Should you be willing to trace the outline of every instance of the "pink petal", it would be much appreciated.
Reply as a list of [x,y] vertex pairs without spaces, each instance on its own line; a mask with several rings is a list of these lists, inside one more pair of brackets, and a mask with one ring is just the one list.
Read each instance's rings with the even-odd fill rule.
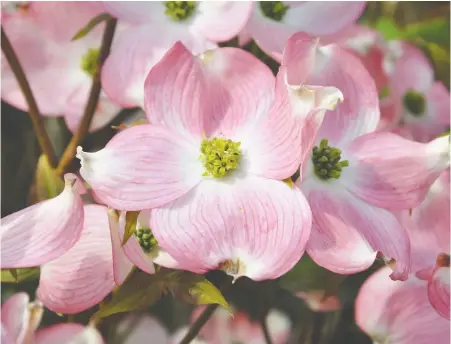
[[287,315],[280,312],[274,309],[268,313],[268,314],[265,320],[268,328],[269,333],[272,339],[275,344],[280,344],[287,343],[290,335],[292,324],[290,320]]
[[113,48],[102,69],[102,86],[109,97],[119,104],[124,107],[144,106],[144,82],[150,70],[164,55],[173,45],[177,40],[181,40],[190,51],[194,54],[202,53],[207,50],[215,48],[215,44],[204,39],[200,39],[186,32],[167,30],[163,27],[152,25],[141,25],[130,28],[119,36]]
[[297,33],[289,39],[285,50],[282,64],[287,67],[287,78],[291,85],[303,83],[321,86],[333,86],[339,89],[343,94],[344,101],[336,107],[328,108],[335,111],[328,112],[318,135],[336,143],[344,139],[350,140],[362,134],[376,130],[380,115],[379,110],[378,94],[374,82],[359,59],[351,53],[335,45],[330,45],[319,47],[317,39],[309,38],[305,33]]
[[306,1],[298,4],[294,3],[287,12],[286,16],[283,21],[289,25],[296,26],[298,31],[302,31],[316,36],[327,35],[337,32],[353,24],[359,18],[365,7],[366,1],[340,2]]
[[96,153],[85,153],[79,147],[77,156],[81,161],[80,173],[96,193],[96,197],[106,204],[116,209],[123,210],[137,210],[148,209],[166,204],[186,193],[201,180],[203,171],[202,163],[198,159],[200,152],[200,140],[197,144],[188,141],[167,129],[163,127],[154,125],[138,125],[119,132],[104,148]]
[[450,267],[440,267],[434,271],[432,278],[428,284],[428,294],[431,304],[438,313],[439,314],[446,319],[450,320]]
[[394,93],[402,97],[408,89],[413,89],[420,92],[425,92],[432,86],[434,79],[434,72],[430,63],[422,52],[422,51],[415,47],[404,42],[401,47],[402,51],[401,56],[396,61],[394,65],[394,71],[392,77],[391,85]]
[[[103,8],[101,2],[94,1],[90,2],[80,2],[76,1],[60,2],[44,2],[33,3],[29,8],[29,14],[37,22],[38,26],[46,32],[53,39],[65,42],[69,42],[77,32],[88,24],[91,19],[103,12]],[[99,24],[94,30],[100,33],[104,28],[104,24]],[[89,34],[92,35],[91,31]]]
[[74,247],[56,260],[42,266],[39,287],[37,291],[39,298],[45,306],[54,312],[73,314],[81,312],[99,303],[107,295],[111,292],[115,285],[113,276],[112,253],[111,239],[109,234],[107,208],[99,205],[87,205],[84,207],[85,215],[82,236]]
[[38,332],[35,339],[35,344],[104,344],[101,334],[94,327],[89,327],[74,323],[66,323],[64,324],[59,324],[48,327]]
[[193,24],[194,28],[193,29],[199,32],[208,39],[214,41],[226,41],[231,39],[239,33],[243,29],[251,14],[253,7],[253,3],[249,1],[238,2],[222,1],[211,2],[207,1],[203,1],[198,3],[200,13]]
[[76,180],[75,174],[65,174],[65,180],[66,186],[61,194],[54,198],[31,206],[1,219],[1,230],[0,234],[1,246],[1,268],[17,268],[38,266],[59,257],[75,245],[81,235],[83,220],[83,205],[80,196],[72,188]]
[[2,306],[1,310],[2,322],[2,333],[10,343],[21,344],[27,344],[34,336],[34,332],[39,325],[43,314],[43,307],[39,302],[35,303],[30,303],[29,295],[23,292],[18,293],[13,295],[6,300]]
[[146,1],[141,2],[135,1],[130,2],[128,1],[104,1],[103,4],[105,10],[112,15],[122,20],[124,20],[134,24],[147,24],[152,22],[158,20],[158,17],[162,16],[164,12],[164,8],[163,3]]
[[411,141],[390,133],[381,132],[364,135],[353,141],[349,148],[349,154],[350,166],[353,177],[343,181],[349,189],[360,198],[373,205],[394,210],[408,209],[418,206],[424,199],[431,185],[449,165],[449,137],[441,137],[426,144]]
[[310,309],[317,312],[326,312],[333,311],[337,310],[341,308],[341,303],[339,298],[335,295],[326,295],[325,291],[317,290],[312,290],[314,291],[304,292],[301,291],[294,294],[298,297],[304,300]]
[[313,215],[313,224],[311,236],[307,246],[307,252],[317,264],[336,273],[345,274],[350,274],[362,271],[370,267],[374,262],[378,251],[382,252],[385,256],[396,261],[392,278],[405,280],[408,276],[410,264],[410,247],[408,237],[404,229],[393,215],[386,210],[369,205],[363,202],[344,190],[335,189],[330,191],[319,187],[312,187],[307,184],[301,188],[308,191],[307,196]]
[[389,338],[390,342],[401,344],[414,344],[447,343],[450,337],[449,322],[438,315],[431,306],[427,297],[426,282],[413,278],[405,282],[390,280],[389,275],[391,271],[388,267],[378,271],[368,278],[360,290],[356,300],[355,315],[357,325],[377,342],[383,342]]
[[428,110],[428,115],[434,123],[440,124],[444,126],[450,126],[450,93],[443,83],[436,80],[426,93],[427,106]]
[[190,136],[199,139],[204,136],[217,135],[231,136],[238,127],[263,115],[267,114],[273,97],[274,78],[269,68],[249,53],[235,48],[226,48],[209,51],[199,57],[195,57],[188,51],[184,45],[178,42],[170,49],[159,63],[150,72],[145,83],[145,107],[150,123],[164,125],[186,136]]
[[302,255],[304,246],[309,235],[310,223],[310,210],[302,194],[297,189],[293,189],[282,182],[253,177],[233,180],[233,184],[221,183],[211,180],[205,180],[188,194],[162,208],[154,209],[151,218],[151,228],[160,246],[179,262],[182,269],[201,273],[218,268],[223,263],[232,263],[229,269],[223,268],[236,278],[244,276],[257,280],[276,278],[291,269]]
[[157,319],[146,314],[140,314],[132,313],[123,318],[117,326],[115,334],[117,338],[126,338],[120,343],[125,344],[139,344],[148,342],[151,337],[152,344],[168,344],[168,339],[169,335],[168,332]]
[[[128,240],[126,244],[122,246],[123,251],[126,256],[128,260],[142,270],[150,274],[155,273],[152,256],[145,253],[141,247],[135,235],[132,235]],[[124,235],[126,223],[126,212],[122,212],[119,219],[118,228],[118,236],[120,240],[119,242],[122,243]],[[142,227],[140,226],[139,228],[149,228],[149,211],[142,211],[139,216],[137,220],[147,217],[147,223],[142,222]]]
[[113,266],[114,280],[117,285],[121,285],[125,280],[132,270],[133,264],[126,255],[122,248],[122,239],[119,233],[119,220],[115,210],[109,208],[108,213],[109,226],[112,246],[112,260]]

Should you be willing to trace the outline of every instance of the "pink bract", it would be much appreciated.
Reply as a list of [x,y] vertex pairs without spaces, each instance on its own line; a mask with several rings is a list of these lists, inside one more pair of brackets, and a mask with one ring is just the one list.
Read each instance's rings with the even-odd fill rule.
[[413,344],[446,343],[450,341],[450,330],[449,321],[438,315],[429,302],[427,292],[427,283],[412,276],[407,282],[394,281],[389,278],[390,268],[383,268],[378,271],[368,278],[360,290],[356,300],[355,315],[357,325],[375,341],[383,343],[388,340],[394,344]]
[[[71,41],[72,37],[94,17],[102,12],[102,6],[97,2],[38,2],[30,4],[26,11],[19,11],[4,18],[2,25],[13,47],[24,70],[40,111],[45,116],[57,117],[64,116],[70,130],[75,131],[83,114],[92,82],[92,76],[82,69],[82,61],[91,49],[99,49],[104,28],[104,24],[100,24],[85,37],[75,41]],[[24,111],[28,109],[26,101],[8,64],[2,54],[2,99],[14,106]],[[108,98],[102,93],[91,129],[96,130],[105,125],[119,112],[120,108],[110,102]]]

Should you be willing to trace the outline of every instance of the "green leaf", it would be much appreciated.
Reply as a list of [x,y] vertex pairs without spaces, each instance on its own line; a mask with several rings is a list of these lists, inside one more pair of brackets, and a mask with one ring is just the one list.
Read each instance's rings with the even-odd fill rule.
[[227,309],[231,314],[231,310],[227,302],[218,288],[209,281],[203,275],[199,275],[188,272],[177,271],[168,274],[168,278],[167,287],[172,294],[186,302],[198,305],[213,304],[218,304]]
[[64,187],[64,181],[59,176],[55,169],[50,166],[48,159],[46,155],[42,154],[39,159],[37,164],[36,175],[36,201],[38,202],[56,197],[63,191]]
[[99,24],[102,22],[107,20],[111,18],[111,16],[107,13],[102,13],[90,20],[90,22],[84,27],[76,33],[72,39],[72,41],[74,41],[84,37],[93,29]]
[[20,283],[26,281],[34,280],[39,279],[40,273],[40,268],[23,268],[19,269],[1,269],[1,283]]
[[311,258],[306,255],[304,255],[302,259],[286,274],[279,280],[279,284],[283,288],[293,292],[300,291],[305,291],[322,290],[330,293],[337,292],[341,284],[347,276],[336,274],[317,265]]
[[444,18],[436,18],[438,19],[431,20],[424,22],[406,25],[404,39],[414,40],[421,39],[429,43],[434,43],[445,47],[449,47],[450,43],[450,23],[448,19]]
[[404,35],[403,31],[399,29],[397,25],[395,23],[391,18],[383,17],[378,20],[378,21],[376,25],[376,30],[380,32],[386,40],[392,40],[402,38]]
[[122,244],[122,246],[126,244],[130,237],[135,233],[136,229],[138,216],[140,212],[138,211],[128,211],[126,214],[126,219],[125,230],[123,239]]
[[145,273],[141,271],[134,271],[130,277],[119,287],[113,292],[112,297],[109,301],[105,301],[100,304],[100,308],[98,312],[94,314],[93,318],[102,318],[113,314],[146,308],[154,303],[161,297],[163,289],[163,282],[158,273],[151,275]]

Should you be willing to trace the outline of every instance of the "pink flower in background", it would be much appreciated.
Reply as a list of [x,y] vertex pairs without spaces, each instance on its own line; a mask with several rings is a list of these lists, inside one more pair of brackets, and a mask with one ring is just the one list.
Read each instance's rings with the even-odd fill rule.
[[443,317],[450,318],[450,306],[449,302],[450,288],[449,256],[450,252],[450,211],[449,169],[440,176],[440,177],[431,187],[427,196],[423,203],[410,211],[405,211],[400,214],[400,219],[407,230],[411,241],[411,270],[417,277],[428,281],[428,292],[432,305]]
[[47,263],[59,257],[72,248],[81,237],[84,216],[83,205],[79,193],[77,178],[71,174],[65,174],[65,187],[61,194],[52,199],[41,202],[9,215],[1,219],[0,239],[1,243],[1,269],[32,267]]
[[387,210],[404,209],[418,205],[424,198],[430,186],[449,165],[449,137],[443,137],[427,144],[410,141],[389,133],[373,133],[379,121],[378,96],[374,82],[356,57],[334,45],[318,46],[318,42],[303,34],[295,34],[289,41],[284,54],[283,64],[287,69],[288,84],[298,84],[304,80],[310,84],[335,86],[342,90],[345,101],[333,111],[327,113],[318,134],[311,158],[302,166],[301,177],[295,182],[306,195],[313,213],[313,227],[307,250],[316,263],[334,272],[346,274],[364,270],[373,264],[378,251],[396,261],[393,278],[404,279],[408,276],[410,250],[408,236],[394,215]]
[[[2,25],[13,47],[24,70],[39,108],[43,115],[53,117],[63,116],[70,130],[75,131],[84,111],[92,82],[92,76],[97,68],[96,61],[99,52],[104,24],[100,24],[85,37],[75,41],[71,41],[72,37],[95,16],[102,12],[102,6],[97,2],[34,2],[29,4],[26,11],[20,10],[3,18]],[[23,111],[27,111],[27,104],[14,76],[2,54],[2,99]],[[102,95],[90,130],[96,130],[106,125],[118,112],[120,108],[109,101],[107,97]]]
[[369,277],[362,286],[357,297],[355,307],[355,317],[357,325],[377,343],[406,344],[448,343],[450,339],[450,323],[435,312],[428,299],[427,290],[427,282],[419,280],[413,276],[404,282],[390,280],[390,268],[383,268]]
[[339,32],[355,22],[363,11],[366,3],[361,1],[347,2],[303,1],[261,1],[254,4],[254,9],[249,21],[244,31],[241,35],[241,43],[245,43],[246,39],[253,38],[263,51],[277,60],[281,60],[282,54],[289,37],[298,32],[304,32],[313,36],[324,36],[333,34]]
[[156,1],[136,2],[104,2],[105,9],[113,15],[118,17],[120,22],[126,22],[133,25],[119,37],[117,43],[105,63],[102,73],[102,84],[107,94],[115,101],[123,107],[144,107],[144,82],[150,70],[177,41],[181,41],[192,53],[196,55],[216,47],[216,42],[226,41],[237,35],[247,22],[252,8],[252,2],[212,1],[204,1],[196,2],[192,1],[178,2],[171,1],[165,2]]
[[324,291],[322,290],[311,290],[313,291],[302,292],[304,291],[296,292],[294,295],[304,300],[308,307],[312,310],[316,312],[328,312],[337,310],[341,308],[341,304],[340,300],[338,296],[333,294],[329,295]]
[[392,48],[398,50],[389,65],[390,69],[390,83],[388,89],[389,94],[386,101],[391,108],[391,112],[388,112],[385,121],[388,128],[392,128],[399,125],[405,128],[411,132],[414,139],[423,142],[427,142],[441,134],[450,126],[450,93],[442,82],[434,80],[434,69],[422,52],[417,48],[406,43],[396,42],[392,42]]
[[136,234],[131,236],[124,245],[122,245],[126,224],[126,213],[122,212],[119,218],[114,210],[109,210],[109,225],[111,233],[111,239],[113,247],[113,256],[114,276],[116,284],[122,284],[131,271],[134,265],[143,271],[150,274],[155,273],[154,263],[169,268],[177,268],[178,264],[174,259],[160,248],[149,227],[150,219],[150,211],[143,211],[139,213],[136,226]]
[[[130,313],[123,317],[115,328],[114,336],[112,340],[120,344],[140,344],[149,342],[150,338],[152,344],[170,344],[170,336],[167,329],[155,318],[147,314]],[[195,341],[190,343],[195,344]]]
[[[177,43],[151,71],[145,83],[145,106],[150,125],[139,125],[125,130],[116,135],[103,150],[93,153],[85,153],[79,148],[78,155],[82,163],[81,174],[102,201],[115,209],[130,210],[153,209],[150,226],[160,246],[186,269],[200,273],[220,267],[235,277],[244,275],[257,280],[277,277],[289,270],[301,257],[310,226],[310,210],[302,194],[279,180],[287,178],[297,170],[302,158],[302,141],[309,139],[300,134],[301,118],[294,116],[300,108],[292,109],[293,95],[288,93],[281,74],[274,90],[275,79],[268,67],[247,52],[233,48],[216,49],[195,58],[181,43]],[[319,87],[307,93],[309,97],[304,105],[301,95],[297,95],[299,103],[307,114],[323,105],[323,88]],[[328,105],[337,101],[328,94]]]
[[103,344],[104,342],[99,332],[94,328],[84,326],[80,324],[72,323],[58,324],[36,331],[41,321],[43,310],[40,301],[31,302],[28,295],[24,292],[20,292],[8,298],[1,307],[1,338],[3,344],[26,344],[30,343],[37,344],[59,344],[66,343],[89,344]]

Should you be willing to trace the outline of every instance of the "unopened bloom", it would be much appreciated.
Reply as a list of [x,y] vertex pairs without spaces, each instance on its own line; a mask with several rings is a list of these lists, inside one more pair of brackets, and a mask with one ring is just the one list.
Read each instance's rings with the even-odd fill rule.
[[358,18],[362,12],[365,6],[365,2],[358,1],[352,2],[301,1],[259,1],[254,4],[254,10],[242,36],[252,37],[263,51],[277,60],[281,60],[282,54],[289,37],[298,32],[304,32],[313,36],[321,36],[330,35],[338,32],[353,24]]
[[364,270],[372,265],[379,251],[396,262],[394,278],[406,279],[409,271],[409,242],[407,234],[396,218],[389,210],[407,209],[420,204],[434,180],[449,166],[449,137],[442,137],[427,144],[410,141],[389,133],[374,133],[379,121],[378,94],[373,81],[358,59],[335,45],[319,46],[317,41],[304,34],[295,34],[290,40],[285,51],[283,64],[287,67],[287,82],[296,84],[303,80],[311,84],[336,86],[342,90],[345,100],[333,111],[326,114],[310,157],[302,166],[301,177],[295,182],[306,195],[313,213],[313,228],[307,249],[310,255],[319,265],[338,273],[351,273]]
[[132,24],[118,39],[117,43],[105,63],[102,73],[102,84],[107,94],[115,101],[123,107],[144,106],[144,82],[150,70],[177,41],[181,41],[193,54],[199,54],[216,47],[216,42],[231,40],[245,25],[249,17],[252,7],[252,2],[220,1],[149,1],[135,2],[115,1],[113,2],[104,2],[105,9],[118,18],[120,23],[124,22]]
[[81,236],[84,217],[83,204],[80,196],[76,177],[71,174],[65,174],[65,188],[57,197],[36,204],[2,218],[0,235],[1,247],[1,269],[32,267],[44,264],[62,255],[74,246]]
[[[64,116],[69,129],[75,131],[83,115],[92,83],[92,77],[99,67],[97,61],[99,56],[102,34],[105,24],[100,24],[90,32],[87,36],[72,42],[72,37],[94,17],[102,12],[102,6],[97,2],[34,2],[29,4],[26,10],[19,10],[3,19],[2,25],[23,68],[39,109],[44,116],[55,117]],[[11,69],[2,54],[2,99],[23,111],[27,111],[28,106]],[[91,130],[99,129],[108,123],[121,109],[111,102],[102,94],[91,126]]]
[[88,327],[75,323],[70,323],[58,324],[36,331],[41,321],[43,310],[42,303],[38,300],[31,303],[29,297],[24,291],[10,296],[1,307],[1,336],[3,344],[50,344],[69,343],[92,344],[103,344],[104,342],[99,332],[94,327]]
[[408,232],[411,243],[411,271],[419,278],[428,281],[428,293],[432,306],[436,309],[439,314],[448,319],[450,318],[450,269],[449,265],[450,247],[450,211],[449,170],[447,170],[436,181],[431,187],[425,200],[417,207],[413,209],[404,211],[399,214],[400,220],[404,225]]
[[450,325],[449,321],[439,316],[432,307],[428,299],[427,290],[427,283],[412,276],[405,282],[390,280],[390,269],[385,267],[376,272],[367,279],[361,288],[357,297],[355,307],[355,315],[356,323],[360,329],[369,335],[375,344],[415,344],[446,343],[450,342]]
[[[280,181],[291,176],[297,169],[303,157],[302,140],[310,140],[298,130],[303,118],[294,116],[293,101],[280,74],[276,82],[269,68],[247,52],[234,48],[217,49],[195,57],[180,43],[176,43],[158,64],[153,67],[145,83],[145,108],[150,124],[137,126],[121,131],[101,150],[95,153],[86,153],[79,148],[77,155],[82,163],[81,174],[104,203],[116,209],[125,210],[152,209],[150,227],[160,246],[187,270],[202,273],[219,267],[235,277],[244,275],[257,280],[277,277],[289,270],[301,258],[310,227],[310,210],[301,192]],[[323,105],[321,97],[325,88],[309,89],[306,105],[300,100],[296,103],[308,113]],[[336,102],[331,95],[327,94],[329,102]]]

